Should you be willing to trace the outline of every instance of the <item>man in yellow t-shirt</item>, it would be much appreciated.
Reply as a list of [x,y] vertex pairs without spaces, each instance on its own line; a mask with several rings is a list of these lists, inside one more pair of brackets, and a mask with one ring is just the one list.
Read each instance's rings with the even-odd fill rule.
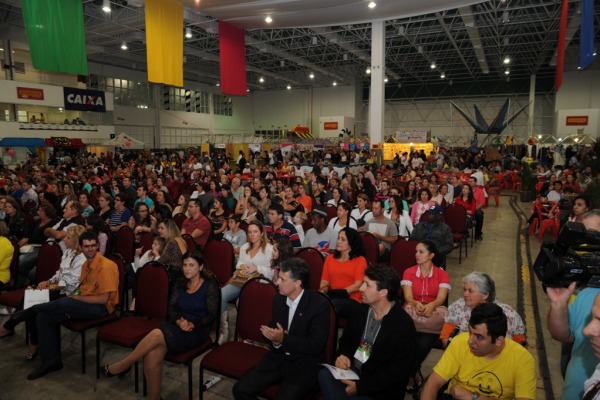
[[475,400],[498,399],[536,399],[536,372],[534,359],[527,349],[506,337],[507,327],[507,319],[501,307],[492,303],[483,303],[473,309],[469,322],[469,333],[460,334],[454,338],[426,382],[421,395],[421,399],[436,399],[439,390],[449,381],[447,393],[455,399]]

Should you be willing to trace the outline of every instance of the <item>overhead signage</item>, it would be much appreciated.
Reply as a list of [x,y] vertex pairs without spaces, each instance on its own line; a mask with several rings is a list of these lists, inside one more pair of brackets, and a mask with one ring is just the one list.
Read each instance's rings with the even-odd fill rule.
[[324,122],[324,130],[338,130],[338,123],[337,121],[335,122]]
[[412,131],[404,132],[396,131],[396,142],[409,143],[424,143],[430,141],[431,137],[430,131]]
[[588,116],[567,116],[566,119],[566,125],[569,126],[587,126],[588,124]]
[[81,89],[66,87],[64,87],[64,97],[65,109],[70,110],[84,111],[101,112],[106,112],[106,106],[105,95],[103,91]]
[[44,93],[43,89],[38,88],[18,87],[17,88],[17,96],[19,99],[38,100],[44,100]]

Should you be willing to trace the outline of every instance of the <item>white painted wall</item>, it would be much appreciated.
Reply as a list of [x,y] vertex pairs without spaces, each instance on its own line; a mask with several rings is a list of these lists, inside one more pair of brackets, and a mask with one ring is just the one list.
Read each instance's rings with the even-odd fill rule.
[[[589,136],[597,137],[600,130],[600,111],[597,107],[596,109],[561,109],[556,112],[556,137],[564,137],[569,135],[578,134],[591,135]],[[576,116],[584,116],[588,117],[588,121],[587,125],[567,125],[566,123],[567,117],[573,117]]]
[[[468,140],[473,135],[473,129],[457,111],[451,108],[450,99],[439,99],[441,100],[405,101],[399,101],[386,103],[385,116],[385,136],[391,135],[398,131],[424,131],[431,130],[432,135],[442,138],[450,137]],[[482,113],[488,124],[492,122],[506,99],[505,97],[494,98],[488,97],[474,98],[452,99],[457,105],[474,117],[473,105],[476,104]],[[552,134],[554,115],[553,110],[554,104],[544,96],[536,96],[533,130],[533,134]],[[504,131],[502,135],[509,135],[519,137],[528,136],[528,108]],[[357,117],[357,135],[368,131],[368,104],[364,104],[361,108]],[[529,100],[528,96],[516,96],[511,99],[508,116],[512,115],[522,107],[528,104]]]
[[[563,137],[572,134],[582,133],[588,135],[599,137],[600,127],[600,71],[596,70],[588,70],[586,71],[568,72],[564,74],[563,83],[559,91],[555,96],[555,110],[556,115],[554,127],[554,131],[557,136]],[[566,126],[566,116],[589,116],[588,126]]]
[[357,99],[357,95],[354,85],[323,88],[296,89],[277,91],[255,91],[252,96],[253,104],[254,130],[265,130],[288,129],[296,125],[309,127],[315,137],[319,136],[320,117],[327,116],[345,116],[351,118],[355,118]]

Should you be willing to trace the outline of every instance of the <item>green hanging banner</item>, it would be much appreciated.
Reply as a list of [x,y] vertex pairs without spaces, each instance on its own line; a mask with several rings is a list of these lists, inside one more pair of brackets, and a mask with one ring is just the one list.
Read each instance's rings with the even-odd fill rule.
[[22,0],[22,6],[23,14],[33,67],[39,70],[84,75],[88,75],[83,14],[83,6],[81,0]]

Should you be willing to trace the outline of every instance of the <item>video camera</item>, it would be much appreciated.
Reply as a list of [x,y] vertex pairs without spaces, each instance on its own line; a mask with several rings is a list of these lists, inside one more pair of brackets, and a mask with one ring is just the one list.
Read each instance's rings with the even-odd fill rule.
[[567,222],[560,231],[557,241],[553,243],[544,243],[533,265],[534,272],[540,281],[547,287],[566,287],[572,282],[576,282],[579,287],[593,287],[600,288],[600,232],[592,230],[587,230],[583,224],[575,222]]

